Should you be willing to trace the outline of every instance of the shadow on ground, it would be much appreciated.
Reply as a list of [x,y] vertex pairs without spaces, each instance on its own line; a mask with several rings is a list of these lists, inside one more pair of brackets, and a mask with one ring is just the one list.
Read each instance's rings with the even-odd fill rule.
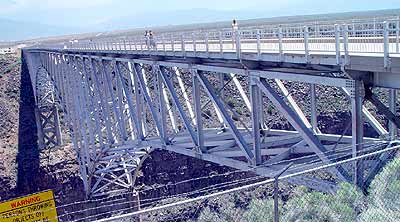
[[31,193],[37,191],[38,187],[37,185],[39,180],[38,176],[40,164],[39,155],[39,149],[38,145],[35,115],[34,111],[35,103],[34,95],[30,77],[26,61],[22,56],[21,71],[20,95],[19,122],[18,144],[17,167],[17,180],[16,195],[21,195]]

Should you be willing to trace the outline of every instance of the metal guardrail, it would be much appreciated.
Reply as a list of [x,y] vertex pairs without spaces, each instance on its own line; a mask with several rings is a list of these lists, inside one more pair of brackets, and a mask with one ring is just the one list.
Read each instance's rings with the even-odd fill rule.
[[189,52],[196,54],[197,52],[214,53],[236,53],[239,59],[243,53],[256,53],[260,58],[262,54],[268,53],[279,54],[282,59],[284,54],[303,54],[307,63],[311,54],[336,55],[337,64],[348,64],[348,55],[355,54],[366,56],[376,56],[383,57],[384,67],[388,68],[390,64],[390,57],[400,55],[400,18],[383,20],[361,20],[343,24],[326,24],[286,25],[262,27],[246,27],[235,30],[226,29],[216,30],[205,30],[193,32],[176,32],[156,34],[152,39],[144,36],[132,36],[120,38],[77,41],[48,45],[39,45],[35,48],[58,49],[68,49],[90,51],[134,51],[144,54],[170,54],[184,56]]

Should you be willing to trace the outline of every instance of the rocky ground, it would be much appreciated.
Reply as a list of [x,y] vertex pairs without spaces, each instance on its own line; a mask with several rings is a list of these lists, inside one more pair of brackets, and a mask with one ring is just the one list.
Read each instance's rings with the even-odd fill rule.
[[0,200],[5,199],[9,196],[9,190],[16,186],[16,157],[18,150],[18,119],[20,83],[20,68],[19,57],[12,55],[8,56],[1,56],[0,59],[0,155],[1,159],[0,164],[0,188]]

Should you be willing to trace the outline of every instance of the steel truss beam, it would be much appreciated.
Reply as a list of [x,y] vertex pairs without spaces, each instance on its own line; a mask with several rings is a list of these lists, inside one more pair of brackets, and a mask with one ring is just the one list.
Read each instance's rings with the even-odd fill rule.
[[[257,84],[261,90],[281,112],[296,130],[301,134],[303,138],[319,157],[323,162],[327,163],[331,163],[331,160],[325,154],[327,151],[325,147],[321,143],[317,137],[311,133],[309,129],[293,110],[284,102],[264,78],[257,82]],[[340,165],[336,167],[337,174],[340,178],[348,182],[350,177],[348,174]]]
[[252,153],[244,139],[237,129],[237,128],[230,117],[222,102],[215,92],[212,86],[203,73],[199,72],[197,76],[200,82],[204,88],[206,92],[210,98],[216,106],[221,114],[224,120],[224,122],[229,128],[232,132],[237,144],[242,150],[245,154],[245,156],[250,163],[255,164],[254,154]]
[[56,96],[57,90],[54,84],[54,79],[53,75],[55,67],[55,61],[52,54],[48,55],[41,55],[40,58],[42,66],[35,70],[36,74],[36,81],[34,86],[36,94],[36,99],[35,114],[38,131],[39,145],[39,149],[52,148],[62,144],[62,137],[59,117],[58,110],[58,106],[56,101],[57,95]]
[[[353,136],[331,135],[319,132],[316,122],[316,98],[315,85],[333,86],[343,88],[352,94],[357,83],[355,80],[325,76],[318,74],[309,75],[290,71],[263,70],[226,67],[212,65],[130,58],[78,54],[74,53],[40,53],[41,59],[49,66],[48,70],[61,103],[77,154],[86,193],[95,195],[117,187],[132,188],[139,166],[154,148],[163,149],[243,170],[270,177],[283,166],[280,161],[290,161],[296,156],[310,155],[303,161],[317,161],[317,165],[334,161],[327,153],[345,156],[356,155],[361,149],[360,142],[382,142],[375,138],[364,138],[360,130],[360,97],[352,99],[354,124],[357,129]],[[225,75],[230,77],[251,114],[251,126],[237,127],[238,121],[230,116],[230,112],[235,113],[224,101],[227,96],[223,88]],[[307,118],[280,80],[297,81],[311,84],[311,101],[312,105],[311,122]],[[263,92],[288,120],[297,131],[291,131],[269,129],[263,115]],[[225,128],[205,128],[202,112],[203,99],[210,100]],[[315,179],[292,180],[297,184],[305,184],[316,189],[332,189],[332,184]],[[288,100],[288,105],[268,83],[268,79],[276,81],[280,90]],[[350,176],[343,168],[337,167],[334,173],[344,180],[349,180]],[[246,76],[249,85],[249,97],[236,75]],[[192,101],[187,93],[186,79],[191,77]],[[178,127],[177,114],[183,124],[183,128]],[[157,132],[147,130],[153,123]],[[217,79],[218,87],[210,83]],[[178,88],[174,83],[173,78],[177,78]],[[292,160],[297,165],[305,162]],[[147,73],[148,67],[152,67],[152,73]],[[217,76],[206,72],[218,72]],[[333,142],[337,145],[322,145]],[[183,98],[178,97],[180,91]],[[354,171],[360,170],[357,166]]]

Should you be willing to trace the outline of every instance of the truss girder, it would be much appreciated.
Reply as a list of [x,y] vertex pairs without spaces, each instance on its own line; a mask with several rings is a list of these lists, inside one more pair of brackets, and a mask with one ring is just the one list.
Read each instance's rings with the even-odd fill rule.
[[[46,91],[44,85],[52,85],[53,91],[49,93],[40,93],[44,96],[39,101],[58,100],[64,114],[63,117],[72,139],[76,152],[85,189],[89,196],[117,188],[129,189],[133,187],[137,172],[140,166],[153,149],[163,149],[270,177],[284,165],[280,161],[292,161],[296,164],[303,164],[295,161],[293,157],[312,155],[305,159],[325,163],[330,163],[336,161],[329,154],[348,156],[354,155],[351,145],[356,141],[383,142],[378,138],[363,138],[359,132],[357,140],[350,136],[323,134],[317,126],[316,97],[315,85],[339,87],[351,93],[354,89],[355,80],[322,75],[314,75],[243,68],[145,59],[114,57],[110,55],[90,55],[70,53],[42,52],[40,56],[42,65],[47,71],[50,81],[45,84],[38,84],[37,92]],[[313,109],[310,122],[282,81],[295,81],[311,84],[311,105]],[[266,99],[272,103],[282,116],[286,118],[296,131],[277,130],[269,128],[263,104]],[[246,120],[243,113],[239,115],[235,108],[227,104],[229,80],[225,82],[225,78],[232,80],[231,89],[236,90],[244,108],[250,112]],[[350,181],[349,172],[340,166],[332,172],[342,180]],[[49,113],[40,115],[45,118],[40,124],[47,125],[54,123],[54,109],[49,108]],[[293,180],[293,182],[307,184],[315,188],[332,186],[328,182],[324,186],[320,181],[313,184],[308,180]],[[267,81],[274,81],[281,93],[277,92]],[[382,125],[376,125],[382,135],[387,133]],[[54,140],[54,133],[45,137],[49,141]],[[363,126],[360,118],[357,127]],[[205,107],[209,109],[209,113],[204,112]]]

